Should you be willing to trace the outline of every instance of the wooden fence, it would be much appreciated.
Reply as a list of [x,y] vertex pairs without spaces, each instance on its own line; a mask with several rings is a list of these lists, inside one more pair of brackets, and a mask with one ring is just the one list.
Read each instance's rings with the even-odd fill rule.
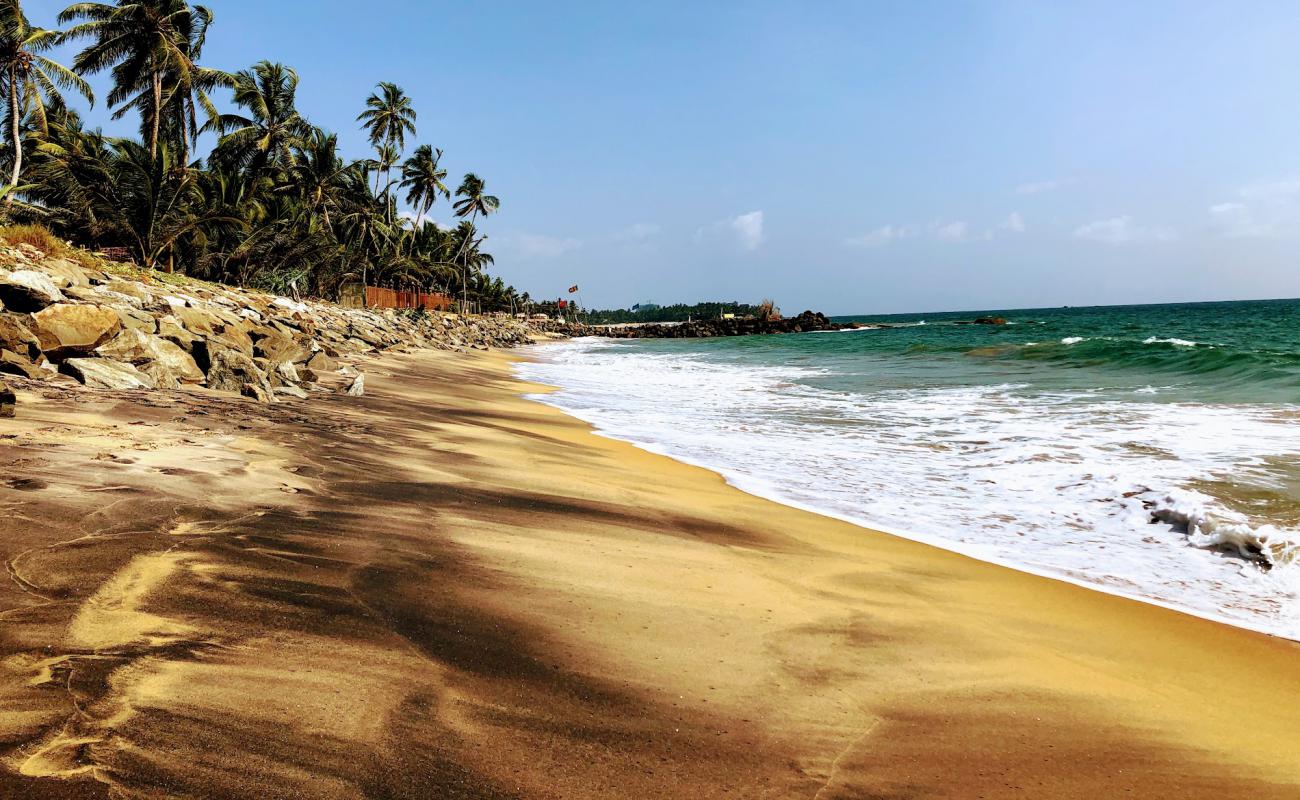
[[452,304],[452,299],[445,294],[408,291],[369,286],[363,287],[356,284],[343,287],[340,299],[341,304],[347,307],[363,307],[383,309],[409,309],[422,308],[426,310],[448,310]]

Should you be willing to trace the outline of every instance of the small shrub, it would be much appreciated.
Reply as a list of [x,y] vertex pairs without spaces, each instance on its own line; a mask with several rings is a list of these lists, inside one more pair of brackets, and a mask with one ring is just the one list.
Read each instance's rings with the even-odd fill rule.
[[781,319],[780,309],[775,306],[774,301],[770,299],[764,299],[758,306],[756,312],[756,317],[760,320],[767,322]]
[[38,224],[0,226],[0,241],[9,246],[14,247],[20,244],[26,244],[34,247],[47,255],[60,255],[70,249],[67,245],[56,237],[48,228]]
[[95,257],[83,250],[72,247],[57,237],[45,226],[38,224],[0,226],[0,242],[13,248],[20,244],[27,244],[39,250],[47,256],[61,256],[77,263],[84,268],[97,269],[101,266]]

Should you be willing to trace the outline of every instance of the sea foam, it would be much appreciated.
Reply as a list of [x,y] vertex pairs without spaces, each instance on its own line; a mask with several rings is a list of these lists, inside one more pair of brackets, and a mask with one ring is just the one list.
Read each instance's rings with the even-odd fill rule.
[[538,348],[537,360],[520,366],[526,378],[559,386],[560,391],[537,398],[575,414],[607,435],[717,471],[746,491],[983,558],[1291,638],[1300,638],[1300,567],[1295,554],[1300,535],[1236,515],[1203,489],[1244,472],[1261,470],[1267,459],[1300,454],[1300,419],[1260,407],[1097,399],[1089,392],[1035,392],[1023,382],[980,386],[865,386],[854,392],[819,387],[837,374],[813,361],[794,363],[739,363],[730,355],[636,342],[576,340]]

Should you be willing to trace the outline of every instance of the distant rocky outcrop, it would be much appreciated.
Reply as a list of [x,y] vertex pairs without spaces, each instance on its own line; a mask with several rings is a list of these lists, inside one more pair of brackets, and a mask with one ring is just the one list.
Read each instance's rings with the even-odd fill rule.
[[[326,302],[305,302],[173,276],[154,275],[84,256],[74,261],[21,243],[15,247],[0,246],[0,373],[17,381],[74,380],[89,387],[109,389],[170,389],[199,386],[271,402],[279,398],[304,398],[314,391],[340,390],[357,397],[364,393],[364,376],[352,368],[342,372],[347,360],[401,346],[455,350],[507,347],[530,343],[540,334],[563,335],[572,332],[563,324],[520,320],[505,315],[463,317],[450,314],[347,309]],[[0,415],[13,415],[14,394],[0,387]]]
[[831,331],[859,327],[854,324],[833,323],[821,312],[806,311],[795,317],[771,319],[746,318],[712,319],[679,323],[647,324],[619,326],[594,326],[589,330],[590,335],[618,338],[695,338]]

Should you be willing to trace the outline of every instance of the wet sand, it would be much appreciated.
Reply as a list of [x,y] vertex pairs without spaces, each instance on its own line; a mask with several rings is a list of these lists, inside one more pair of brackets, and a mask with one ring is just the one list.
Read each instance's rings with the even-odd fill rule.
[[264,406],[205,394],[20,390],[19,418],[0,422],[0,553],[8,572],[0,587],[0,798],[894,798],[1300,798],[1300,645],[1002,568],[768,502],[728,487],[717,475],[593,435],[582,423],[522,397],[506,356],[392,355],[368,368],[366,396]]

